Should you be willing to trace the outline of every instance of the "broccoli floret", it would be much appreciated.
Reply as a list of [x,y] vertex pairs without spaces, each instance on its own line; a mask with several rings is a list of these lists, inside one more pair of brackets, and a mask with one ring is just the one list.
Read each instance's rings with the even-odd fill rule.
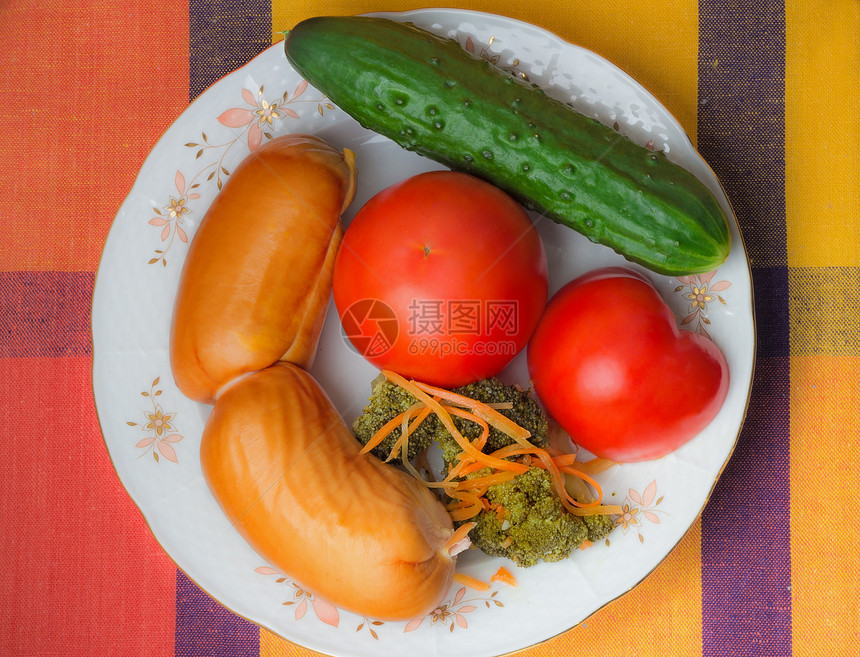
[[[606,516],[576,516],[567,511],[553,488],[552,475],[540,468],[532,468],[507,482],[490,486],[484,496],[489,508],[469,520],[477,523],[469,534],[474,546],[490,555],[505,557],[524,567],[543,561],[557,561],[565,558],[585,540],[596,541],[606,536],[613,528],[613,521]],[[511,409],[499,408],[499,412],[530,432],[530,442],[539,447],[549,446],[549,433],[547,417],[534,397],[525,389],[491,378],[457,388],[454,392],[487,404],[511,403]],[[364,445],[390,420],[418,402],[409,392],[385,379],[374,381],[371,397],[363,412],[353,423],[353,432]],[[435,414],[429,414],[409,437],[408,459],[414,459],[436,442],[441,450],[444,468],[450,467],[462,450]],[[459,416],[451,416],[457,428],[470,442],[482,434],[482,426]],[[488,453],[512,444],[514,440],[491,426],[484,451]],[[398,425],[372,452],[379,458],[386,459],[402,432]],[[489,474],[489,468],[466,475],[471,478]]]
[[[547,418],[535,399],[529,392],[515,385],[506,385],[493,377],[455,389],[455,392],[484,403],[512,403],[512,409],[499,409],[500,413],[531,432],[530,443],[544,448],[549,442]],[[367,405],[352,426],[353,432],[362,444],[366,444],[384,424],[417,402],[413,396],[402,388],[384,379],[375,382]],[[409,437],[408,459],[413,459],[435,442],[439,444],[444,462],[450,463],[462,450],[435,414],[430,414]],[[480,436],[482,429],[478,424],[464,418],[453,417],[455,426],[467,439],[472,440]],[[491,426],[485,452],[489,452],[511,444],[514,440]],[[371,452],[381,459],[386,459],[401,433],[399,426]]]
[[[356,418],[352,426],[353,434],[364,446],[390,420],[409,409],[417,400],[407,391],[385,379],[379,379],[374,382],[369,400],[361,415]],[[435,422],[435,416],[430,415],[409,435],[408,458],[411,460],[427,449],[437,438],[437,434],[441,425]],[[387,459],[394,445],[401,435],[401,428],[397,427],[376,447],[370,452],[382,460]]]
[[[487,404],[512,403],[512,409],[501,408],[497,411],[530,432],[529,442],[538,447],[545,447],[549,444],[548,423],[546,415],[534,397],[527,390],[515,385],[506,385],[496,378],[489,378],[455,389],[454,392]],[[440,427],[439,443],[444,461],[450,464],[461,450],[448,431]],[[515,441],[491,425],[486,445],[483,451],[488,453],[511,444]],[[482,428],[475,423],[462,418],[454,417],[454,424],[465,438],[472,440],[480,436]]]
[[596,541],[605,537],[613,527],[613,521],[605,516],[580,517],[569,513],[564,507],[553,489],[551,475],[544,470],[533,468],[507,482],[490,487],[485,496],[490,504],[489,508],[471,520],[477,523],[469,535],[474,545],[489,555],[509,558],[520,566],[528,567],[543,561],[558,561],[567,557],[586,540]]

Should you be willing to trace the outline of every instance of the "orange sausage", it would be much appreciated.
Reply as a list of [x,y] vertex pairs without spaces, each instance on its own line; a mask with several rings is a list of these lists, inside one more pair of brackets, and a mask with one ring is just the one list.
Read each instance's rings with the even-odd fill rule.
[[190,247],[181,276],[174,309],[170,346],[171,367],[178,387],[191,399],[212,404],[222,386],[244,373],[256,371],[282,359],[307,367],[312,363],[329,300],[333,263],[343,232],[339,216],[352,200],[355,186],[354,154],[348,150],[341,153],[315,136],[296,134],[276,138],[259,147],[237,166],[203,218]]
[[380,620],[402,620],[422,616],[438,607],[452,582],[455,563],[448,550],[454,533],[450,516],[431,492],[416,479],[360,451],[359,445],[318,383],[306,371],[287,363],[280,363],[246,376],[227,387],[217,400],[204,431],[200,453],[205,478],[228,517],[261,556],[300,584],[343,609]]

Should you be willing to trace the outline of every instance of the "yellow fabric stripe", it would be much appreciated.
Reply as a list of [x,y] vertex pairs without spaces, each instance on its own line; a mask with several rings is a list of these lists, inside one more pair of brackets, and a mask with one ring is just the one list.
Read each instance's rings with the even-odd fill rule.
[[786,133],[786,198],[788,263],[790,267],[845,266],[860,266],[860,231],[857,224],[860,205],[860,103],[860,4],[855,0],[831,0],[825,3],[786,2],[786,102],[785,111]]

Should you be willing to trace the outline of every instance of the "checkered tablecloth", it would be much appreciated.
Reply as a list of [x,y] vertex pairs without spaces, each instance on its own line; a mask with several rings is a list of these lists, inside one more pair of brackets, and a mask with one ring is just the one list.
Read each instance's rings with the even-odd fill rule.
[[[857,1],[693,0],[621,0],[612,3],[508,0],[448,3],[532,22],[608,58],[646,86],[678,118],[722,182],[737,214],[750,258],[756,304],[758,351],[748,415],[736,450],[701,518],[665,562],[638,587],[570,631],[521,653],[525,657],[610,657],[815,656],[854,657],[860,653],[859,533],[853,506],[860,496],[860,301],[860,5]],[[279,33],[307,16],[416,8],[416,3],[280,0],[131,0],[73,1],[0,0],[0,539],[0,655],[15,657],[142,655],[157,657],[312,655],[311,651],[287,643],[221,607],[179,571],[157,543],[119,481],[106,451],[92,400],[90,306],[95,274],[108,230],[145,157],[166,128],[206,87],[281,38]]]

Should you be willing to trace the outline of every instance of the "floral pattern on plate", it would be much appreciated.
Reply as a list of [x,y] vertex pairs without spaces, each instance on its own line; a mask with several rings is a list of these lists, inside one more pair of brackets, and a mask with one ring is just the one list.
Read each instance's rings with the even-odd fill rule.
[[658,508],[664,500],[663,496],[657,497],[657,483],[654,479],[641,493],[634,489],[630,488],[622,505],[622,514],[616,517],[615,524],[625,534],[634,530],[640,543],[644,543],[645,539],[642,529],[645,521],[655,524],[661,524],[661,515],[667,513],[663,510]]
[[174,445],[183,439],[182,435],[176,432],[174,421],[176,413],[172,412],[165,412],[157,400],[163,393],[163,389],[157,388],[160,383],[160,377],[155,377],[148,391],[143,391],[139,394],[150,401],[152,409],[142,412],[147,422],[141,423],[127,420],[127,425],[138,428],[148,434],[136,443],[135,447],[143,451],[141,456],[151,453],[155,461],[159,463],[160,455],[170,461],[177,463],[178,459]]
[[175,195],[172,190],[166,194],[168,200],[163,206],[151,208],[156,216],[149,219],[149,224],[160,229],[161,248],[154,250],[154,256],[149,259],[148,264],[160,263],[167,267],[166,256],[177,236],[182,243],[188,243],[188,236],[184,224],[185,217],[192,212],[190,204],[201,197],[200,184],[214,182],[217,190],[221,189],[230,172],[225,165],[225,157],[235,147],[247,148],[248,154],[259,146],[265,140],[270,140],[280,121],[301,119],[299,112],[294,108],[301,104],[311,104],[318,115],[336,108],[324,98],[306,97],[305,93],[308,89],[308,81],[302,80],[291,93],[287,89],[274,101],[268,100],[262,85],[254,92],[244,87],[239,92],[246,106],[232,107],[222,112],[217,118],[218,124],[233,130],[232,139],[213,144],[205,130],[200,133],[199,141],[185,142],[185,147],[196,151],[195,160],[205,159],[203,155],[216,154],[216,158],[210,161],[188,178],[182,171],[177,170],[174,179]]
[[[354,631],[359,632],[366,629],[374,640],[380,638],[379,629],[386,625],[403,625],[403,633],[415,631],[428,620],[431,627],[445,628],[452,633],[456,628],[469,629],[468,614],[484,609],[503,608],[505,604],[498,598],[499,590],[492,587],[497,578],[493,576],[490,580],[490,589],[482,594],[474,593],[467,598],[467,593],[471,591],[466,585],[457,585],[452,588],[446,600],[426,615],[400,624],[394,622],[362,617]],[[631,531],[635,532],[640,543],[644,543],[643,525],[646,521],[658,525],[666,511],[658,508],[664,501],[664,495],[657,496],[657,481],[653,480],[640,492],[630,487],[622,506],[622,513],[614,518],[615,531],[620,531],[624,535]],[[338,629],[341,625],[342,613],[337,607],[291,580],[282,572],[269,566],[261,566],[254,569],[257,574],[276,577],[276,583],[288,586],[291,591],[291,598],[280,604],[293,608],[294,621],[300,621],[308,616],[308,611],[313,611],[316,618],[328,625]],[[516,579],[509,575],[509,582],[503,576],[498,579],[516,587]],[[588,541],[579,550],[592,549],[592,544]],[[605,540],[606,547],[610,545],[612,533]],[[575,560],[577,552],[568,557]]]
[[[487,591],[482,595],[465,596],[469,589],[463,585],[459,585],[447,599],[425,616],[420,617],[407,621],[400,632],[411,632],[417,630],[428,618],[431,625],[444,628],[452,632],[457,628],[468,629],[467,615],[481,608],[504,607],[503,603],[498,599],[498,590]],[[257,573],[269,576],[276,576],[276,583],[287,585],[291,590],[291,599],[284,601],[281,605],[292,607],[294,620],[299,621],[305,618],[309,610],[313,610],[317,619],[333,627],[339,627],[341,623],[341,612],[337,607],[328,602],[292,581],[281,572],[268,566],[262,566],[255,569]],[[362,617],[353,631],[360,632],[366,629],[372,638],[376,640],[380,639],[379,629],[386,625],[401,625],[403,624]]]
[[682,319],[681,324],[686,325],[694,324],[696,331],[705,336],[711,338],[704,326],[712,324],[708,314],[709,305],[716,300],[724,306],[728,304],[722,296],[715,293],[725,291],[733,284],[726,280],[720,280],[714,283],[710,283],[716,276],[717,270],[710,273],[677,278],[683,284],[676,287],[673,292],[682,294],[689,302],[689,313]]

